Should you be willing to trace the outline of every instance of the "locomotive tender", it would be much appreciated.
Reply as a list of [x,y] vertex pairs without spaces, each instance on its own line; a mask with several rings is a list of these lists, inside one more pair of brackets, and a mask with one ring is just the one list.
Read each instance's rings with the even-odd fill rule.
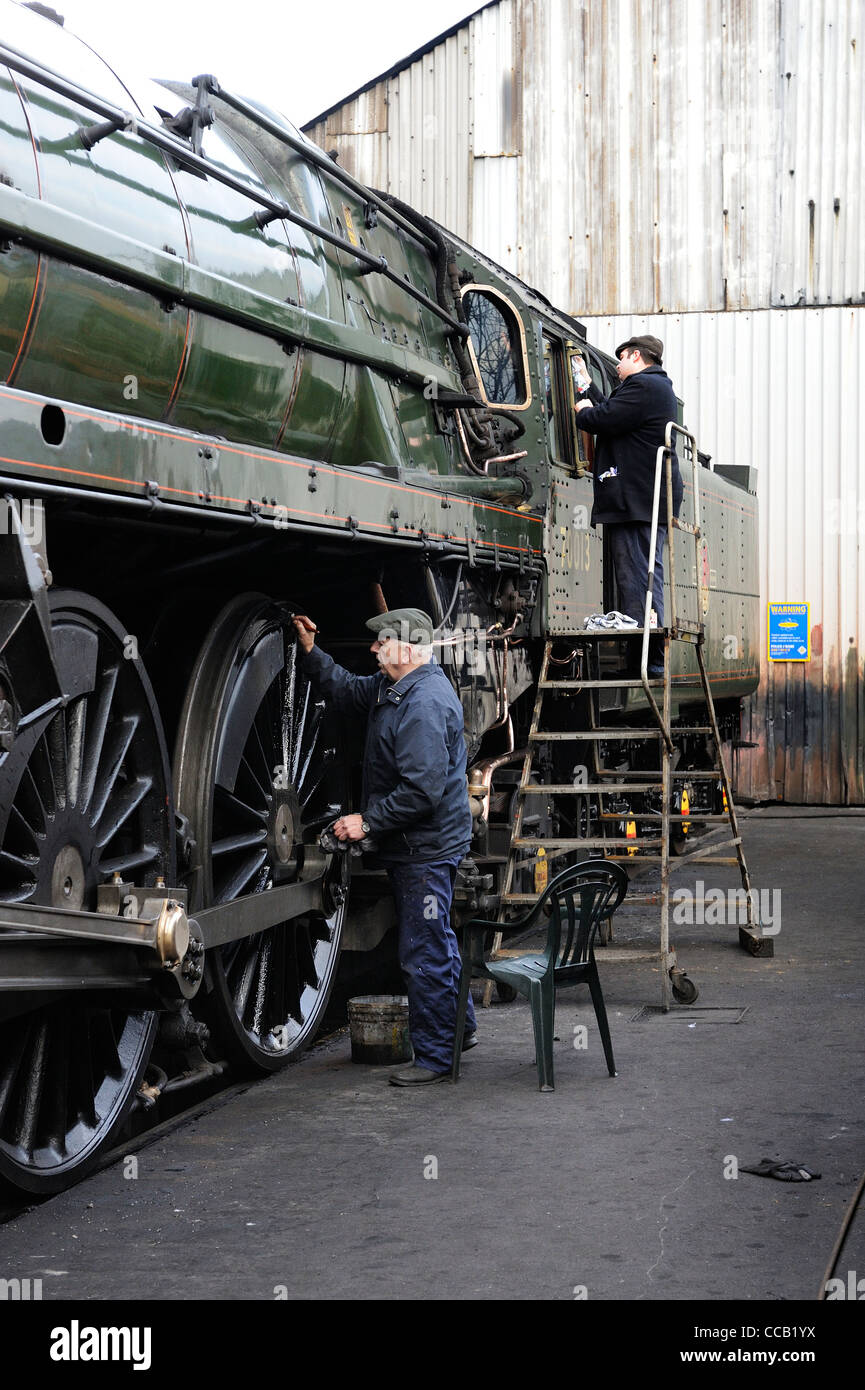
[[[464,871],[460,898],[469,907],[494,904],[507,851],[515,768],[528,725],[544,639],[575,634],[588,614],[615,606],[601,532],[590,529],[592,441],[576,429],[571,366],[580,355],[605,393],[615,384],[614,363],[590,346],[580,323],[426,217],[359,184],[270,107],[223,90],[214,78],[159,85],[120,75],[56,22],[0,0],[0,1124],[0,1174],[29,1191],[55,1191],[80,1176],[105,1147],[134,1102],[208,1071],[207,1055],[271,1070],[299,1052],[321,1023],[341,950],[370,951],[390,923],[382,876],[366,869],[353,877],[349,917],[349,860],[320,850],[319,831],[353,799],[352,729],[338,727],[297,666],[291,612],[314,615],[325,647],[354,670],[370,670],[363,621],[376,608],[416,605],[433,613],[440,630],[439,655],[464,703],[477,868]],[[706,648],[717,709],[734,735],[741,698],[757,686],[756,505],[749,468],[703,468],[700,487],[709,597]],[[683,555],[673,577],[682,605],[697,593],[696,574]],[[637,695],[618,695],[633,720]]]

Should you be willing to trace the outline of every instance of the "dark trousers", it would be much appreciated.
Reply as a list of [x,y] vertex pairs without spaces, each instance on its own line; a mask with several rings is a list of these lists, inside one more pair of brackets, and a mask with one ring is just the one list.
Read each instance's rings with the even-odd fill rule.
[[[635,619],[641,627],[644,619],[648,572],[648,564],[651,527],[650,523],[607,523],[605,527],[616,578],[618,597],[618,611]],[[656,544],[652,606],[657,614],[659,628],[664,625],[664,585],[663,552],[667,528],[659,525]]]
[[[400,965],[404,975],[409,1004],[409,1026],[416,1064],[436,1072],[449,1071],[452,1062],[461,962],[459,948],[449,920],[458,860],[444,862],[387,866],[397,910]],[[469,1034],[476,1030],[476,1019],[470,997],[464,1033]]]

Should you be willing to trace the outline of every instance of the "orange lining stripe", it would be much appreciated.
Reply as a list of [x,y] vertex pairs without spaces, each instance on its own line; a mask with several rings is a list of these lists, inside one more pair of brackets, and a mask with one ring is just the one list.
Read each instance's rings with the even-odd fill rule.
[[188,363],[187,347],[189,340],[190,331],[194,310],[188,307],[187,312],[186,329],[176,376],[165,409],[165,414],[170,412],[175,403]]
[[[340,470],[314,460],[302,461],[283,456],[277,456],[214,441],[212,445],[217,451],[249,458],[278,463],[306,470],[313,466],[317,472],[405,492],[428,498],[447,495],[449,501],[469,506],[477,506],[541,526],[542,519],[494,505],[479,498],[465,498],[459,495],[419,488]],[[195,444],[199,443],[199,439],[176,431],[162,430],[117,417],[109,422],[124,429],[137,430],[144,434]],[[105,417],[63,406],[64,412],[73,417],[104,424]],[[13,399],[20,399],[20,394],[0,390],[0,395]]]
[[38,253],[33,291],[27,317],[16,355],[7,375],[7,382],[12,383],[22,357],[29,342],[31,322],[38,299],[41,303],[42,271],[42,256]]
[[[147,486],[142,483],[127,478],[65,467],[57,464],[44,464],[0,455],[0,462],[9,464],[124,484],[128,486]],[[284,505],[286,510],[292,514],[315,517],[327,522],[347,523],[348,517],[313,511]],[[477,538],[473,544],[540,556],[541,552],[529,547],[520,547]],[[201,492],[176,488],[166,484],[159,484],[160,491],[201,499]],[[248,500],[210,493],[211,500],[234,503],[245,508]],[[464,539],[455,534],[430,532],[423,533],[431,539],[460,541]],[[369,526],[388,531],[392,530],[388,523],[381,523],[370,519],[359,522],[359,526]],[[404,534],[409,535],[422,528],[403,527]]]

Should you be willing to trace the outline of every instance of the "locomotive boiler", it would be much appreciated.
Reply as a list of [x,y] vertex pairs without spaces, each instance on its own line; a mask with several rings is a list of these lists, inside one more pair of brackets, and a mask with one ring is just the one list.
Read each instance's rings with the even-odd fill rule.
[[[529,725],[543,642],[572,635],[589,614],[615,606],[602,532],[591,529],[591,441],[575,428],[572,367],[580,357],[605,393],[615,384],[614,363],[587,343],[583,325],[433,221],[356,181],[262,100],[239,97],[210,76],[160,86],[116,71],[57,23],[8,0],[0,2],[0,1087],[0,1174],[28,1191],[56,1191],[88,1170],[135,1102],[227,1060],[269,1072],[299,1053],[320,1026],[341,954],[376,949],[391,922],[383,875],[320,849],[319,833],[356,794],[355,730],[337,723],[298,668],[291,613],[313,614],[325,648],[353,670],[370,670],[363,621],[373,610],[417,605],[435,616],[440,659],[463,702],[475,831],[473,863],[463,866],[459,898],[469,908],[494,905],[507,855],[515,766]],[[718,710],[734,734],[741,698],[757,685],[755,496],[748,467],[702,468],[709,662]],[[685,603],[698,587],[684,555],[671,580]],[[631,718],[641,695],[619,697]]]

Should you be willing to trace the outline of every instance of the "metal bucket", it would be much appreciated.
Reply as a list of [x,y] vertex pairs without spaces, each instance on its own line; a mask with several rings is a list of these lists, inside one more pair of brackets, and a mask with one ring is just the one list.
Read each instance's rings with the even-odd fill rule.
[[356,997],[348,1002],[348,1013],[350,1028],[352,1061],[372,1065],[385,1065],[411,1061],[412,1050],[409,1032],[407,996],[397,996],[380,994]]

